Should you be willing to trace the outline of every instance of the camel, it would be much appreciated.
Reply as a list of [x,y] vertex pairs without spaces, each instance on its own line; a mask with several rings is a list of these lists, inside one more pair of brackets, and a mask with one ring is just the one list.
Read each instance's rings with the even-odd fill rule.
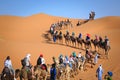
[[46,80],[48,75],[46,70],[45,69],[41,69],[41,67],[39,66],[34,66],[34,75],[36,76],[36,80]]
[[81,58],[78,58],[78,69],[82,71],[84,70],[85,58],[83,55]]
[[65,41],[66,45],[69,45],[70,43],[70,37],[71,36],[67,35],[64,34]]
[[85,41],[83,38],[82,42],[84,43],[85,47],[85,49],[90,48],[92,48],[91,43],[90,41]]
[[70,36],[70,39],[72,43],[73,44],[71,45],[76,47],[76,38],[72,36]]
[[98,42],[95,38],[95,40],[91,39],[91,41],[93,44],[95,48],[95,51],[97,51],[96,49],[97,47],[99,52],[99,40]]
[[85,64],[88,63],[92,64],[91,65],[91,68],[93,68],[93,57],[94,59],[92,52],[90,50],[89,52],[85,54],[86,59],[85,60]]
[[15,77],[13,73],[12,75],[9,69],[10,68],[5,67],[4,68],[1,75],[1,80],[14,80],[14,76]]
[[104,50],[106,56],[108,59],[108,55],[110,48],[111,50],[110,44],[108,47],[107,43],[100,40],[99,43],[100,48]]
[[60,43],[63,43],[63,38],[61,30],[57,36],[57,40],[58,39]]
[[83,45],[82,39],[81,39],[77,37],[76,38],[78,45],[78,49],[80,44],[82,49]]

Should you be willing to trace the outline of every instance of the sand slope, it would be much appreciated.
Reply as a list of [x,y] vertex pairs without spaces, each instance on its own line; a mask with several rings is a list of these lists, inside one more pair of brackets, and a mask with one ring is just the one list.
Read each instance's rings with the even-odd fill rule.
[[[68,47],[65,45],[61,45],[50,43],[47,42],[47,39],[45,39],[44,35],[49,28],[51,24],[57,22],[61,20],[65,20],[66,18],[51,16],[44,14],[38,14],[33,16],[25,17],[6,16],[0,16],[0,65],[0,72],[4,66],[3,67],[3,63],[7,55],[10,55],[11,57],[12,62],[15,69],[18,68],[22,68],[20,67],[21,65],[20,61],[27,53],[31,53],[32,56],[31,57],[32,64],[35,65],[36,63],[36,61],[40,53],[43,53],[47,63],[51,63],[52,61],[52,56],[58,57],[60,53],[63,53],[64,55],[68,55],[75,51],[78,53],[80,51],[82,51],[82,54],[86,53],[83,51],[82,50],[70,47]],[[79,80],[79,79],[88,80],[96,80],[95,73],[96,69],[100,63],[101,64],[102,64],[104,69],[104,73],[105,73],[109,70],[113,71],[114,73],[113,80],[118,80],[120,79],[119,74],[120,76],[120,70],[119,65],[120,67],[119,60],[119,48],[120,42],[119,44],[120,38],[119,36],[120,32],[120,26],[119,28],[120,22],[120,17],[118,16],[107,16],[109,17],[105,17],[97,19],[93,21],[89,21],[89,22],[78,27],[75,24],[77,23],[77,19],[71,19],[73,24],[73,27],[75,28],[69,28],[68,30],[71,32],[75,32],[77,36],[80,31],[85,37],[86,33],[90,33],[92,36],[93,39],[95,34],[99,35],[103,37],[106,35],[109,37],[111,45],[110,56],[109,60],[104,59],[100,59],[99,62],[93,69],[89,68],[87,72],[80,72],[80,74],[74,79]],[[67,30],[63,30],[64,33]]]

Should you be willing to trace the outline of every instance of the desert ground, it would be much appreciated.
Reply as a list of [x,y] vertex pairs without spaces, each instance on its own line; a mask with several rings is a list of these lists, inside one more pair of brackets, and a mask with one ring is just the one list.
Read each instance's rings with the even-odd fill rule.
[[[27,55],[25,54],[30,53],[31,55],[31,62],[33,65],[37,65],[36,64],[37,59],[41,53],[44,57],[47,64],[53,63],[52,62],[52,58],[53,56],[58,57],[61,53],[64,55],[70,55],[73,51],[77,52],[75,53],[82,52],[82,54],[85,54],[85,51],[81,49],[70,47],[65,45],[65,41],[64,43],[63,41],[64,45],[56,44],[55,44],[47,39],[46,39],[44,35],[48,33],[47,32],[49,29],[51,24],[62,20],[69,19],[67,18],[59,17],[47,15],[42,13],[43,14],[37,14],[30,16],[26,17],[10,16],[0,16],[0,72],[1,72],[4,66],[4,61],[8,55],[11,57],[12,62],[14,69],[21,68],[21,59],[22,59]],[[109,59],[99,59],[97,65],[94,66],[94,68],[90,68],[88,65],[87,71],[80,71],[78,75],[76,76],[74,80],[80,80],[78,79],[87,80],[97,80],[96,76],[96,70],[100,64],[102,64],[104,71],[104,76],[107,72],[108,71],[112,71],[113,73],[113,80],[120,80],[120,64],[119,62],[120,58],[119,54],[120,36],[120,16],[108,16],[100,18],[99,18],[88,22],[79,26],[76,26],[78,19],[70,19],[71,22],[72,20],[73,28],[71,28],[63,29],[62,32],[65,33],[67,29],[70,33],[75,32],[76,37],[81,31],[81,34],[82,32],[84,39],[87,33],[91,34],[91,38],[95,39],[94,38],[94,36],[97,35],[101,36],[104,38],[105,35],[107,35],[110,41],[111,49],[109,52]],[[94,48],[92,45],[92,50],[94,50]],[[103,51],[100,53],[104,55]],[[83,20],[82,18],[81,21]]]

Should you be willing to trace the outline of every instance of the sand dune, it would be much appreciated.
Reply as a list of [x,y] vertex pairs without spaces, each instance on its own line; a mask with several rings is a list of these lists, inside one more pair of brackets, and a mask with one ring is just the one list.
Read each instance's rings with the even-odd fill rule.
[[[51,16],[44,14],[38,14],[33,16],[25,17],[5,16],[0,16],[0,65],[0,73],[4,65],[4,61],[7,55],[10,55],[11,57],[12,62],[15,69],[18,68],[22,68],[20,67],[21,65],[20,61],[27,53],[31,53],[32,56],[31,57],[32,64],[35,65],[36,63],[36,61],[40,53],[44,54],[44,56],[47,64],[52,62],[52,56],[58,57],[60,53],[65,54],[63,55],[68,55],[75,51],[78,53],[80,51],[82,51],[82,54],[86,53],[79,49],[68,47],[64,45],[62,45],[50,43],[47,42],[47,39],[45,39],[44,35],[49,28],[51,24],[59,21],[67,19],[68,18],[66,18]],[[71,20],[73,24],[73,28],[66,29],[69,30],[71,32],[73,32],[73,30],[76,34],[76,36],[81,32],[85,37],[86,33],[90,33],[92,36],[93,39],[95,34],[99,35],[103,37],[106,35],[109,37],[112,50],[111,48],[109,56],[110,57],[109,60],[104,59],[100,59],[99,62],[93,69],[89,68],[87,72],[80,72],[80,74],[74,79],[79,80],[79,79],[88,80],[96,80],[95,73],[96,69],[100,63],[101,65],[102,63],[104,70],[104,74],[109,70],[113,71],[114,73],[113,80],[118,80],[120,79],[119,74],[120,76],[120,70],[119,65],[120,67],[119,60],[119,48],[120,42],[119,44],[120,38],[119,36],[120,32],[120,26],[119,28],[120,22],[120,17],[118,16],[107,16],[109,17],[105,17],[90,21],[77,27],[75,24],[77,23],[77,19],[69,19]],[[67,30],[63,30],[64,33]]]

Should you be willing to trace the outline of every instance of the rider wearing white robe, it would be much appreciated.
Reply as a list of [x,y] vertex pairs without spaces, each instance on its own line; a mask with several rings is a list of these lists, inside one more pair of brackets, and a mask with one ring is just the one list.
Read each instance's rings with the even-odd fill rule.
[[4,66],[8,68],[9,68],[11,74],[15,74],[15,72],[12,66],[12,63],[10,59],[10,56],[7,56],[6,60],[4,62]]

